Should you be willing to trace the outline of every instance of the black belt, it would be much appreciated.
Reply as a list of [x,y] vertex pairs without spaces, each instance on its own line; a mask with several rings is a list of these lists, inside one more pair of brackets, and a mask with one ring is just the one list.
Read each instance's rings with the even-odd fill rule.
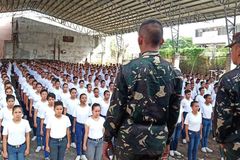
[[60,142],[66,139],[66,136],[62,138],[51,138],[50,136],[50,140],[52,140]]
[[15,148],[19,148],[23,146],[24,145],[26,144],[24,143],[20,145],[12,145],[8,144],[8,146]]
[[93,139],[88,137],[88,139],[94,141],[98,142],[103,140],[103,137],[98,139]]

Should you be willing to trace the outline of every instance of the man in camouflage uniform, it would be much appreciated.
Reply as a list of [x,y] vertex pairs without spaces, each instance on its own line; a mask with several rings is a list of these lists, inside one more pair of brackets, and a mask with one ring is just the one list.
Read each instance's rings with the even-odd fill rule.
[[120,160],[154,160],[160,158],[165,147],[169,142],[177,121],[179,110],[181,96],[182,80],[180,72],[176,70],[174,70],[170,63],[161,58],[158,51],[163,42],[163,31],[161,23],[159,21],[151,19],[142,23],[140,27],[138,41],[141,52],[141,56],[120,68],[116,81],[116,88],[113,94],[104,126],[105,127],[104,142],[105,140],[104,148],[111,143],[112,138],[114,137],[115,147],[115,159]]
[[220,80],[219,84],[219,88],[217,94],[215,110],[216,125],[216,131],[217,141],[220,145],[223,150],[225,155],[225,159],[230,160],[240,160],[240,32],[233,35],[233,43],[227,46],[232,48],[232,52],[231,54],[233,63],[237,65],[237,67],[223,75]]

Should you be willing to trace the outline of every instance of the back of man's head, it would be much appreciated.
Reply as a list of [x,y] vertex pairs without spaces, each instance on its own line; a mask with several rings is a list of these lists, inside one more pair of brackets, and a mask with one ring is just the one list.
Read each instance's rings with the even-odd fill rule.
[[163,38],[163,29],[161,24],[158,20],[154,19],[147,19],[149,20],[145,20],[140,26],[139,28],[138,35],[143,37],[146,43],[147,44],[155,47],[156,46],[160,45],[160,42]]

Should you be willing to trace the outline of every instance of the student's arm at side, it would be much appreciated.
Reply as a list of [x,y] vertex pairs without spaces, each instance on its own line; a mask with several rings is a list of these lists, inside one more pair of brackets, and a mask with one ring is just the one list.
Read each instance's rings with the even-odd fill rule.
[[70,149],[71,140],[71,136],[69,127],[68,126],[66,133],[67,131],[67,141],[68,139],[67,146],[67,150]]
[[30,151],[30,132],[26,133],[25,132],[26,143],[25,156],[29,155]]
[[50,134],[50,130],[52,129],[47,128],[46,133],[46,143],[45,141],[46,145],[46,151],[50,152],[49,144]]
[[83,150],[86,151],[87,151],[87,142],[89,131],[89,125],[88,127],[85,123],[85,132],[84,137]]

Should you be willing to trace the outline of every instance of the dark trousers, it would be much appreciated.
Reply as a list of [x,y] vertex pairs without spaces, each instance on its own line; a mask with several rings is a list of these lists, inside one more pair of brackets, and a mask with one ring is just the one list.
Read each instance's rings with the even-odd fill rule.
[[[181,133],[182,133],[182,139],[185,139],[186,138],[185,127],[185,123],[184,126]],[[183,117],[185,122],[185,120],[186,116],[188,112],[183,112]]]
[[60,140],[56,139],[50,138],[50,145],[49,143],[50,151],[50,156],[51,160],[64,160],[66,148],[67,146],[67,138],[65,137],[62,139],[58,139]]
[[76,127],[75,131],[76,135],[76,147],[77,155],[82,155],[83,153],[83,146],[82,148],[83,144],[83,140],[85,131],[84,124],[76,123]]
[[71,132],[71,142],[73,143],[74,142],[75,144],[75,133],[73,133],[73,125],[74,117],[72,115],[68,114],[65,114],[69,117],[71,124],[70,130]]
[[200,131],[196,132],[192,131],[189,130],[189,136],[188,151],[188,160],[197,160],[197,156],[198,148],[200,141]]
[[34,109],[32,109],[32,117],[29,116],[29,123],[31,127],[33,130],[33,136],[34,136],[38,135],[36,134],[37,130],[36,132],[37,128],[34,127]]
[[172,150],[176,151],[177,149],[178,144],[178,140],[180,136],[182,127],[182,123],[181,122],[177,124],[175,129],[174,132],[172,141],[170,145],[170,150]]

